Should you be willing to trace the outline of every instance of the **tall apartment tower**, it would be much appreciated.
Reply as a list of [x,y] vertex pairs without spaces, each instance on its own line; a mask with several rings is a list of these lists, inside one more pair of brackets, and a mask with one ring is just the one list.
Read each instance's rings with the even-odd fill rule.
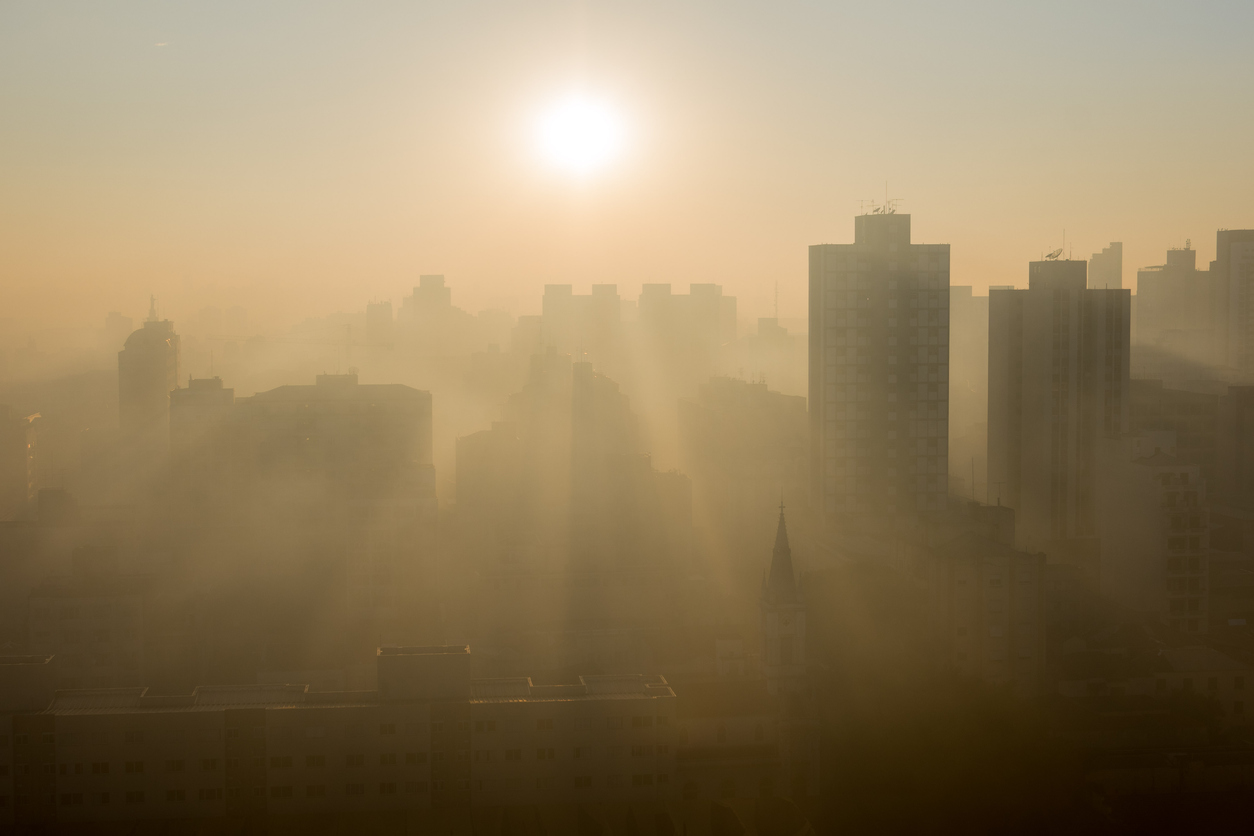
[[1226,356],[1228,366],[1244,370],[1254,369],[1254,230],[1218,230],[1217,235],[1216,259],[1211,265],[1211,275],[1217,284],[1215,320],[1223,327],[1227,347]]
[[1103,436],[1123,433],[1129,426],[1130,290],[1087,289],[1085,261],[1048,260],[1029,263],[1029,289],[990,289],[989,330],[988,477],[990,500],[1015,508],[1019,548],[1049,552],[1070,548],[1089,554],[1077,541],[1095,544],[1098,528],[1095,520],[1098,442]]
[[945,507],[947,489],[947,447],[949,408],[949,245],[911,244],[910,216],[887,210],[855,217],[855,243],[809,247],[809,392],[812,496],[826,516],[911,514]]
[[149,466],[168,449],[169,435],[170,392],[178,387],[180,337],[174,332],[172,321],[157,319],[154,299],[148,317],[141,328],[130,334],[118,356],[119,427],[128,455],[136,457],[135,465]]
[[1088,289],[1122,289],[1123,255],[1121,242],[1112,242],[1099,253],[1094,253],[1090,258],[1088,270]]

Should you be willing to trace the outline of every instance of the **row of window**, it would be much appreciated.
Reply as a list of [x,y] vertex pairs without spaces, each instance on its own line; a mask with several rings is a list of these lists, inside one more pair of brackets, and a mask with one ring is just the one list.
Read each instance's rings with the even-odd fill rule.
[[[253,797],[268,797],[277,800],[299,797],[312,798],[328,798],[328,787],[324,784],[305,785],[303,793],[296,787],[289,785],[251,788]],[[669,774],[641,773],[630,775],[630,785],[637,788],[669,784]],[[221,801],[224,795],[223,788],[199,788],[195,797],[198,801]],[[456,789],[468,790],[472,787],[468,778],[453,782],[438,780],[431,783],[436,790]],[[403,785],[405,795],[416,795],[428,792],[428,781],[410,781]],[[165,792],[164,799],[168,802],[183,802],[191,799],[190,791],[182,789],[170,789]],[[84,793],[62,793],[59,797],[60,806],[74,806],[84,804]],[[368,792],[364,783],[349,783],[344,785],[344,795],[348,797],[363,797]],[[143,790],[126,791],[122,796],[126,803],[146,803],[149,795]],[[400,788],[397,782],[379,782],[378,795],[384,797],[397,795]],[[570,781],[575,789],[590,788],[595,784],[592,775],[574,776]],[[535,789],[553,789],[557,785],[553,777],[535,778]],[[607,787],[620,787],[626,785],[626,775],[610,775],[605,778]],[[239,798],[245,795],[245,788],[231,788],[226,791],[227,798]],[[111,804],[111,793],[103,792],[96,796],[98,803],[104,805]],[[4,797],[0,807],[6,806],[8,797]],[[482,780],[478,782],[478,789],[484,788]]]

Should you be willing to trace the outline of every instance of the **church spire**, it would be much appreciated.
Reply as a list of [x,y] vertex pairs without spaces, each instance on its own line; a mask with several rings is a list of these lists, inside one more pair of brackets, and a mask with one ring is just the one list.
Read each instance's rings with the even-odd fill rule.
[[765,596],[768,601],[775,604],[796,603],[798,599],[784,512],[784,506],[781,501],[777,531],[769,574],[766,584]]

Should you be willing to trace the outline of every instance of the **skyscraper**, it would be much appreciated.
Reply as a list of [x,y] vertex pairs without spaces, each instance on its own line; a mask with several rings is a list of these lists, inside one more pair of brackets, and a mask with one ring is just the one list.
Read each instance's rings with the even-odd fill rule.
[[1211,265],[1211,273],[1217,283],[1216,304],[1216,317],[1225,329],[1227,349],[1227,365],[1241,369],[1254,369],[1254,230],[1218,230],[1217,235],[1216,259]]
[[989,331],[988,472],[989,499],[1016,509],[1018,538],[1021,548],[1050,552],[1050,544],[1096,537],[1095,505],[1097,446],[1101,437],[1126,431],[1129,421],[1129,360],[1130,290],[1087,290],[1085,261],[1047,260],[1029,263],[1029,289],[990,289]]
[[809,394],[811,448],[811,493],[825,515],[914,513],[944,507],[947,490],[947,451],[949,392],[949,245],[911,244],[910,215],[896,214],[889,208],[855,217],[855,243],[809,247]]

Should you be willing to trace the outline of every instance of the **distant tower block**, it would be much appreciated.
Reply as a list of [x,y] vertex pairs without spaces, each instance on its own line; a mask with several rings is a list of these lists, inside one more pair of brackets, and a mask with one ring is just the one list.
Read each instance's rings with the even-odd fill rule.
[[168,450],[169,430],[170,392],[178,387],[180,337],[174,332],[172,321],[158,319],[153,298],[148,317],[141,328],[130,334],[118,356],[119,428],[127,454],[135,457],[134,463],[142,467],[154,464]]
[[1091,256],[1088,267],[1088,289],[1122,289],[1123,255],[1121,242],[1112,242],[1100,252]]

